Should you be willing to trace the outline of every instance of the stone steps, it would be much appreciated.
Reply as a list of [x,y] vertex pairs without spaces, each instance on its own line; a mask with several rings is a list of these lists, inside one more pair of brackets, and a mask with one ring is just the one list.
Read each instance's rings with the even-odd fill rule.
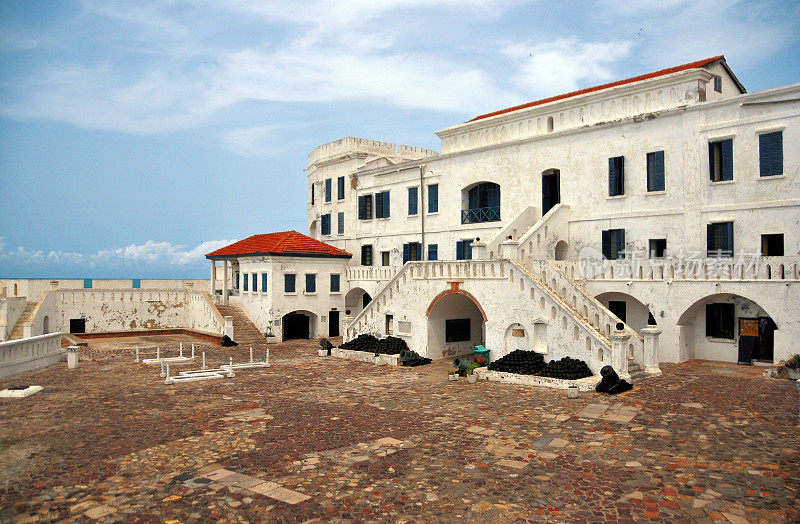
[[23,332],[24,324],[29,321],[37,304],[36,302],[27,302],[24,311],[15,325],[9,337],[9,340],[17,340],[23,338]]
[[637,363],[633,359],[629,359],[628,364],[628,370],[630,377],[631,382],[637,380],[645,378],[647,376],[643,368]]
[[252,322],[242,308],[236,305],[218,305],[217,309],[223,317],[228,316],[233,317],[234,337],[234,341],[243,346],[260,346],[266,344],[266,339],[263,334]]

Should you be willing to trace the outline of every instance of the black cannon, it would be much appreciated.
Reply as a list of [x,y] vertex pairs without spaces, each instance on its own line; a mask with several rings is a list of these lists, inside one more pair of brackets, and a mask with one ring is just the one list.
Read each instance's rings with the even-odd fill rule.
[[633,386],[625,380],[621,380],[612,366],[606,365],[600,370],[601,380],[596,387],[597,392],[612,394],[616,394],[631,390]]

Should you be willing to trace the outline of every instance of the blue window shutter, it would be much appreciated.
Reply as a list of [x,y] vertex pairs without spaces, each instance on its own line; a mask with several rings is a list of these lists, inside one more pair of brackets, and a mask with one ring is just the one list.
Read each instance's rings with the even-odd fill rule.
[[338,230],[338,234],[344,234],[344,212],[339,212],[338,215],[338,226],[337,224]]
[[468,201],[469,209],[475,209],[480,207],[479,204],[479,185],[469,190],[468,197]]
[[664,151],[658,151],[655,158],[656,162],[656,175],[657,181],[656,186],[656,190],[661,191],[665,190],[665,170]]
[[625,193],[624,186],[624,156],[620,156],[617,161],[618,165],[617,169],[618,171],[617,176],[618,178],[617,183],[618,195],[622,195]]
[[438,259],[438,245],[436,244],[429,244],[428,249],[428,260],[433,261],[439,260]]
[[727,256],[733,256],[734,246],[733,226],[733,222],[729,222],[724,224],[723,233],[724,237],[723,244],[723,250],[726,252]]
[[647,191],[654,191],[655,183],[655,153],[648,153],[646,157],[647,183]]
[[326,203],[331,201],[332,186],[332,180],[330,179],[325,179],[325,199]]
[[464,241],[465,243],[465,258],[469,260],[473,259],[472,258],[472,250],[471,241]]
[[616,254],[615,258],[619,259],[624,257],[625,245],[625,229],[618,229],[616,237]]
[[313,183],[311,186],[311,204],[312,206],[315,205],[315,187]]
[[261,291],[265,293],[268,291],[268,274],[266,273],[262,273],[262,276]]
[[760,176],[771,176],[771,159],[770,157],[771,153],[770,134],[761,134],[759,137],[759,156]]
[[257,273],[253,273],[252,276],[252,283],[251,281],[252,286],[251,286],[253,291],[255,292],[258,290],[257,281]]
[[611,259],[611,236],[609,230],[602,230],[602,252],[603,256],[607,259]]
[[428,185],[428,213],[434,213],[438,212],[438,184]]
[[390,217],[390,193],[389,191],[385,191],[384,193],[383,191],[383,217],[386,218]]
[[714,165],[715,161],[714,156],[714,143],[709,141],[709,168],[710,180],[714,182]]
[[403,264],[404,264],[409,261],[410,255],[410,244],[407,243],[403,245]]
[[132,288],[135,289],[140,289],[141,285],[141,280],[139,279],[132,279]]
[[375,218],[383,218],[383,202],[382,193],[375,193]]
[[609,158],[609,196],[616,196],[617,179],[617,175],[616,164],[615,158]]
[[248,291],[248,283],[249,281],[246,273],[244,273],[243,276],[243,291]]
[[726,140],[722,141],[722,180],[733,180],[733,142],[731,138]]
[[337,180],[337,198],[341,200],[342,199],[344,199],[345,195],[345,178],[340,176]]
[[760,177],[778,175],[783,174],[783,160],[782,131],[759,135],[759,151]]
[[291,293],[295,292],[296,285],[295,284],[295,274],[285,274],[285,293]]
[[488,207],[495,207],[500,206],[500,186],[496,184],[491,184],[488,191]]
[[715,224],[707,224],[707,256],[711,256],[716,249],[715,230]]
[[358,199],[358,219],[360,220],[364,220],[366,216],[365,207],[365,197],[363,196],[359,196]]
[[464,246],[463,241],[457,241],[456,248],[456,259],[459,260],[463,260],[464,258]]
[[235,280],[234,284],[234,288],[237,289],[239,288],[239,273],[235,271],[234,276],[235,277],[234,280]]
[[418,215],[418,187],[412,187],[408,189],[408,215]]

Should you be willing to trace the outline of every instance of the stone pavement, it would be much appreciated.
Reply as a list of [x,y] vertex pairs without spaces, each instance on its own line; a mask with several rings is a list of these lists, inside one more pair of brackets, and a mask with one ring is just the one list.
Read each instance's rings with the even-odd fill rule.
[[[45,390],[26,399],[0,399],[0,522],[22,522],[87,520],[144,522],[257,521],[450,521],[455,520],[605,522],[787,522],[800,520],[800,425],[797,414],[798,392],[793,382],[762,378],[760,369],[704,361],[662,366],[664,376],[637,382],[635,390],[614,398],[590,392],[571,400],[561,391],[486,382],[447,381],[447,361],[410,369],[317,357],[313,340],[273,345],[270,368],[240,371],[231,379],[167,386],[158,378],[158,369],[132,363],[133,339],[95,339],[77,371],[56,367],[2,381],[0,387],[39,383]],[[247,358],[248,348],[206,348],[209,367]],[[192,341],[188,336],[159,337],[162,348]]]

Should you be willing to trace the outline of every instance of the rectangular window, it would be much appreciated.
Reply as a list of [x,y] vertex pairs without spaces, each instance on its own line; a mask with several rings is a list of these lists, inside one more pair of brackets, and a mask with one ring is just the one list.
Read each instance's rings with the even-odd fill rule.
[[340,291],[340,274],[331,274],[330,277],[330,292],[333,293],[339,293]]
[[234,289],[239,289],[239,274],[238,272],[234,272]]
[[428,260],[431,261],[437,261],[438,259],[438,244],[429,244],[428,247]]
[[84,279],[83,282],[83,287],[86,289],[91,289],[92,287],[92,279]]
[[428,186],[428,213],[438,213],[438,184],[432,184]]
[[469,341],[471,340],[470,331],[471,318],[465,318],[463,319],[447,319],[445,322],[446,334],[445,338],[447,342],[454,342]]
[[710,303],[706,305],[706,336],[711,338],[734,339],[734,304],[720,303]]
[[325,179],[325,202],[331,202],[332,194],[332,179]]
[[782,130],[777,132],[767,133],[759,135],[759,154],[760,176],[762,177],[779,175],[783,174],[783,157]]
[[666,239],[649,239],[649,258],[664,258],[666,253],[666,249],[667,243]]
[[346,177],[342,176],[337,178],[337,199],[342,201],[345,197],[345,178]]
[[382,266],[389,266],[390,264],[390,252],[388,251],[385,251],[381,252],[381,260]]
[[421,260],[422,247],[422,243],[407,243],[403,245],[403,264],[409,261],[417,261]]
[[418,215],[418,187],[409,187],[408,190],[408,216]]
[[664,151],[658,151],[647,154],[647,192],[661,191],[665,191],[664,158]]
[[623,259],[625,256],[625,230],[623,229],[602,230],[602,253],[605,258],[611,260]]
[[375,193],[375,218],[390,218],[390,204],[389,191],[383,191],[385,192]]
[[296,293],[296,275],[292,273],[286,273],[284,276],[284,289],[285,293]]
[[624,156],[620,156],[609,158],[609,196],[617,196],[624,195]]
[[310,197],[312,207],[314,204],[315,206],[315,188],[314,184],[311,184],[310,189]]
[[373,250],[372,245],[362,245],[361,250],[361,265],[367,266],[371,266],[373,263],[372,258]]
[[456,242],[456,260],[472,260],[472,248],[471,246],[472,240],[464,240]]
[[724,140],[709,142],[709,157],[710,179],[713,182],[733,180],[733,151],[732,146],[733,142],[732,138]]
[[268,274],[266,273],[262,273],[261,276],[261,291],[265,293],[268,291]]
[[372,195],[363,195],[358,198],[358,216],[359,220],[368,220],[372,219],[373,199]]
[[331,235],[331,214],[329,213],[321,216],[321,235]]
[[390,335],[392,334],[393,326],[393,315],[388,314],[386,315],[385,324],[385,333],[386,335]]
[[707,225],[707,257],[732,257],[734,249],[733,222],[724,222],[720,223],[712,223]]
[[344,234],[344,212],[338,212],[337,232],[340,236]]
[[132,288],[135,289],[140,289],[141,287],[141,280],[139,279],[132,279]]
[[763,234],[761,237],[761,252],[762,256],[784,256],[784,234]]
[[248,275],[247,273],[243,273],[243,291],[248,291],[248,283],[249,285]]
[[305,274],[305,293],[316,293],[316,274]]
[[252,289],[253,293],[258,291],[258,275],[257,273],[253,273],[251,279]]
[[716,92],[722,93],[722,79],[720,75],[714,75],[713,82],[713,87]]

